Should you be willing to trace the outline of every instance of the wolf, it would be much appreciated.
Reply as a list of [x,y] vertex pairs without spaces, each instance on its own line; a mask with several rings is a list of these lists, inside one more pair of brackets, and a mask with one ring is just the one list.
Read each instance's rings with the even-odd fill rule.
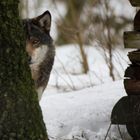
[[51,15],[49,11],[47,11],[45,12],[39,16],[31,19],[24,19],[23,22],[24,29],[26,33],[26,49],[25,47],[28,56],[28,60],[29,66],[31,70],[32,79],[33,79],[35,84],[35,88],[38,94],[38,99],[40,100],[44,90],[46,87],[48,83],[51,71],[54,63],[55,51],[55,46],[54,48],[52,37],[50,36],[51,20]]

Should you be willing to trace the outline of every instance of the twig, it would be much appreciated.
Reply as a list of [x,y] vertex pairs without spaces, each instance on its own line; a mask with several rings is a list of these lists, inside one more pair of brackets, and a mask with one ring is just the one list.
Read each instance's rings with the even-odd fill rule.
[[119,125],[117,125],[118,129],[120,135],[122,140],[123,140],[123,136],[120,129]]
[[105,137],[104,140],[106,140],[109,132],[111,128],[112,123],[110,123],[110,124]]
[[64,82],[65,80],[65,82],[73,91],[73,87],[61,76],[55,69],[54,71],[55,73],[60,76],[61,80],[62,78]]
[[62,67],[67,75],[71,83],[73,91],[74,90],[76,90],[76,86],[75,88],[74,83],[68,72],[63,64],[59,58],[57,57],[58,60],[62,66]]

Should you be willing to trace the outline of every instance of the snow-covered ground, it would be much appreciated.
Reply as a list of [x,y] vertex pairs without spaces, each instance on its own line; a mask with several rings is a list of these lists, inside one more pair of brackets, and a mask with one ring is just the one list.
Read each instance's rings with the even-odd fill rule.
[[[42,99],[40,103],[43,113],[45,123],[47,128],[48,134],[51,140],[104,140],[108,130],[110,123],[110,118],[111,112],[113,107],[120,98],[126,95],[123,85],[123,81],[118,75],[118,80],[114,82],[111,79],[108,73],[109,72],[101,50],[95,47],[86,47],[86,52],[88,57],[88,61],[90,65],[90,70],[88,74],[81,74],[80,57],[78,53],[78,48],[74,45],[60,47],[56,49],[56,55],[55,62],[49,83],[48,87],[45,91],[43,95]],[[115,50],[113,57],[114,63],[118,73],[123,77],[124,71],[127,66],[129,62],[127,56],[127,51],[119,50]],[[122,140],[122,135],[124,140],[131,140],[124,126],[120,126],[121,132],[121,136],[117,126],[112,125],[106,140]]]
[[[112,81],[112,79],[109,74],[109,69],[105,60],[104,55],[104,51],[96,44],[92,46],[85,46],[85,50],[87,57],[89,65],[89,72],[86,74],[82,74],[82,67],[81,62],[82,64],[79,48],[78,46],[73,44],[74,45],[69,45],[58,47],[57,48],[56,52],[55,63],[52,72],[49,82],[48,88],[47,90],[53,87],[58,87],[56,91],[61,92],[65,90],[68,91],[81,89],[89,87],[92,87],[96,85],[105,83],[111,81]],[[114,72],[116,80],[118,80],[122,79],[124,75],[124,71],[128,65],[129,61],[127,55],[128,50],[123,50],[116,49],[113,53]]]
[[[89,88],[78,91],[67,93],[58,94],[50,95],[48,96],[44,95],[40,103],[43,111],[44,119],[45,122],[47,127],[49,136],[55,138],[59,140],[63,139],[68,140],[104,140],[106,134],[109,126],[110,124],[110,117],[112,109],[115,104],[121,97],[126,95],[123,87],[122,80],[121,81],[113,82],[93,87],[94,88]],[[117,127],[112,126],[108,137],[109,140],[109,136],[112,140],[121,140],[121,138]],[[124,128],[121,128],[121,132],[125,140],[129,140],[129,138]]]

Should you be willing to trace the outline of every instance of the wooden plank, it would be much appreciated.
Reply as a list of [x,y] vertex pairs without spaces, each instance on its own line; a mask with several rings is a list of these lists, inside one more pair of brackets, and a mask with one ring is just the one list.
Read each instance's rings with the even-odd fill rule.
[[127,94],[130,95],[140,95],[140,80],[126,79],[124,79],[124,86]]
[[134,30],[136,31],[140,31],[140,10],[139,10],[136,15],[134,19]]
[[140,0],[129,0],[132,6],[137,7],[139,7],[140,5]]
[[133,51],[128,53],[128,56],[131,62],[134,63],[138,63],[136,64],[140,65],[140,50],[136,51]]
[[136,80],[140,80],[140,66],[136,65],[131,65],[126,69],[124,77],[130,78]]
[[124,44],[125,48],[139,48],[140,50],[140,32],[136,31],[127,31],[129,32],[124,32]]
[[[140,96],[139,95],[139,99],[137,96],[125,96],[127,97],[122,97],[116,104],[113,109],[111,115],[111,123],[114,124],[119,124],[123,125],[128,124],[133,124],[134,122],[140,124],[140,118],[139,114],[140,114],[138,110],[139,109],[139,105],[138,108],[136,107],[140,100],[140,98],[139,100]],[[137,110],[134,109],[137,108]]]

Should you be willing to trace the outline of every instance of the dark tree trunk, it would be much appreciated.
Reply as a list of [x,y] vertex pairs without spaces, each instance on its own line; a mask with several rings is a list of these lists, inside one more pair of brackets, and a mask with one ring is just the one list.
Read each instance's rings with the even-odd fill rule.
[[19,19],[18,4],[18,0],[1,0],[0,3],[0,140],[48,140],[46,130],[41,111],[38,101],[36,91],[35,93],[33,82],[31,78],[30,70],[27,63],[27,58],[25,50],[25,43],[24,34],[21,23]]

